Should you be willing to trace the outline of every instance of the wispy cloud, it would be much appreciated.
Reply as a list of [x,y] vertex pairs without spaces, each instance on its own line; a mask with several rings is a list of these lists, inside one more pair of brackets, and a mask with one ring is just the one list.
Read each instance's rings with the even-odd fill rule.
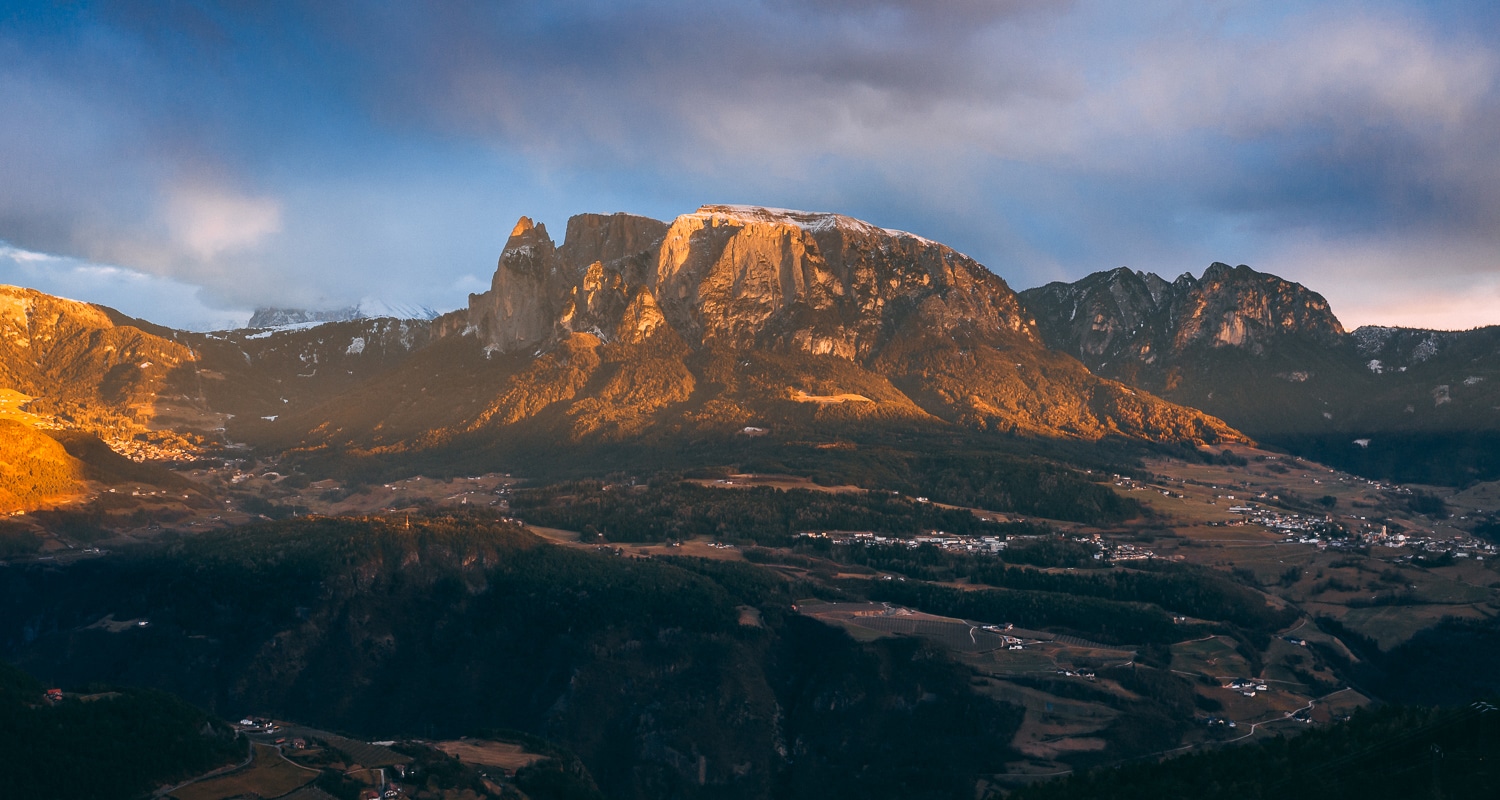
[[126,268],[24,250],[0,241],[0,283],[23,286],[66,298],[110,306],[127,314],[180,329],[197,330],[220,330],[240,327],[249,320],[249,309],[217,308],[204,303],[200,287]]

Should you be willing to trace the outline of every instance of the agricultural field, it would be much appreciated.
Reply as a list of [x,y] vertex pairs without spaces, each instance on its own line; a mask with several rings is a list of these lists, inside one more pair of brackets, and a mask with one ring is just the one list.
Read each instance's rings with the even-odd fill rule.
[[169,796],[175,800],[223,800],[248,796],[273,798],[285,795],[315,780],[320,772],[294,764],[284,758],[275,746],[254,743],[254,757],[252,763],[245,768],[226,774],[190,783],[173,791]]
[[1172,658],[1170,665],[1175,672],[1220,678],[1239,677],[1250,677],[1250,664],[1236,649],[1235,643],[1227,636],[1212,636],[1201,639],[1178,643],[1171,646]]
[[514,771],[533,764],[545,758],[545,756],[527,751],[524,746],[515,743],[481,739],[463,739],[435,742],[433,746],[465,764],[484,767],[492,767]]
[[1025,708],[1025,717],[1012,742],[1013,748],[1035,762],[1030,767],[1047,771],[1065,767],[1055,759],[1071,753],[1101,751],[1107,746],[1106,741],[1096,735],[1119,717],[1120,712],[1102,703],[1067,699],[1039,690],[1003,681],[989,680],[979,687],[980,691],[1000,701]]

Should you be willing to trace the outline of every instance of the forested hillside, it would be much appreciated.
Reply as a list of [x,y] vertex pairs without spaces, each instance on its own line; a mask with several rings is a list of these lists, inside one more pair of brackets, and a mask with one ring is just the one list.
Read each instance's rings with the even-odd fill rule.
[[[439,515],[406,519],[312,519],[260,525],[174,541],[61,570],[13,569],[0,572],[5,600],[0,645],[26,668],[72,682],[106,680],[168,688],[220,715],[275,714],[374,737],[409,731],[449,737],[502,726],[542,734],[577,752],[609,796],[878,797],[950,797],[1002,765],[1020,713],[969,689],[967,670],[915,638],[858,644],[842,632],[788,611],[802,589],[757,566],[633,559],[557,547],[490,517]],[[150,620],[150,626],[114,632],[90,624],[105,616]],[[743,622],[743,607],[756,609],[756,623]]]
[[163,691],[97,688],[83,694],[65,694],[58,700],[45,699],[45,686],[13,666],[0,661],[0,796],[19,798],[66,798],[70,800],[133,800],[158,788],[243,759],[249,747],[222,723]]

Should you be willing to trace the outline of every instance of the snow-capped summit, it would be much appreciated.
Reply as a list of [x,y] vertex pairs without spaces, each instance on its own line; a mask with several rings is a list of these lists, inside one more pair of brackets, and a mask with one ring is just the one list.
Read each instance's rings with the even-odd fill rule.
[[436,318],[442,313],[428,306],[418,304],[400,303],[393,303],[373,297],[367,297],[362,299],[356,308],[357,314],[355,318],[387,318],[428,320]]
[[391,303],[377,298],[366,297],[356,305],[338,309],[311,309],[259,308],[254,313],[245,327],[255,329],[279,329],[307,327],[320,324],[361,319],[388,318],[426,320],[434,319],[442,313],[424,305]]

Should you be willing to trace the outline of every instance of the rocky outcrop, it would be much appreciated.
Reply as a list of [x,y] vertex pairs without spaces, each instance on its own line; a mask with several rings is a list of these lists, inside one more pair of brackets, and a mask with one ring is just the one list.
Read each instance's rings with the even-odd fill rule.
[[553,335],[566,294],[572,287],[573,281],[544,227],[523,216],[514,227],[500,258],[488,292],[469,295],[469,321],[488,345],[505,352],[520,350],[543,343]]
[[[640,271],[635,262],[643,262],[643,257],[652,252],[666,234],[669,225],[658,220],[624,213],[610,215],[581,214],[571,217],[567,224],[564,243],[558,252],[566,263],[578,267],[598,262],[617,270]],[[630,278],[637,283],[641,277],[637,274]]]
[[[647,388],[615,391],[616,399],[654,394],[684,402],[697,385],[735,394],[735,376],[694,377],[680,369],[688,353],[736,363],[753,354],[777,354],[799,364],[821,363],[807,375],[828,374],[831,360],[852,365],[847,374],[888,387],[897,399],[842,414],[931,418],[1018,434],[1094,438],[1124,436],[1172,440],[1221,441],[1240,437],[1220,421],[1093,376],[1076,361],[1049,353],[1036,333],[1036,324],[1004,280],[974,260],[942,244],[837,214],[708,204],[669,223],[621,214],[573,216],[563,245],[555,246],[542,226],[522,218],[498,263],[490,291],[471,297],[465,332],[479,335],[487,351],[538,359],[524,374],[543,368],[567,371],[572,393],[616,384]],[[634,412],[621,416],[603,396],[556,396],[539,379],[521,380],[475,424],[512,424],[564,405],[580,430],[636,431],[662,408],[630,399]],[[789,375],[762,398],[703,396],[704,407],[748,408],[797,393]],[[1143,310],[1168,296],[1169,287],[1155,277],[1138,279]],[[652,341],[661,346],[629,350]]]
[[569,220],[565,244],[557,248],[544,227],[523,216],[517,223],[500,258],[488,292],[470,295],[466,330],[477,333],[491,351],[516,352],[554,347],[571,332],[589,332],[607,341],[617,338],[618,329],[641,278],[648,270],[648,260],[667,226],[659,221],[627,214],[601,215],[578,215]]
[[1337,346],[1345,333],[1323,297],[1298,284],[1246,267],[1214,263],[1198,279],[1187,273],[1170,283],[1156,275],[1122,268],[1094,274],[1074,283],[1053,283],[1021,293],[1022,304],[1036,317],[1043,337],[1050,345],[1074,355],[1096,370],[1128,360],[1148,366],[1174,360],[1198,349],[1233,348],[1260,355],[1280,341],[1294,339],[1329,347]]
[[854,359],[871,357],[893,333],[906,326],[944,334],[960,329],[1033,340],[1030,321],[1006,283],[981,265],[943,245],[839,215],[711,204],[668,224],[629,215],[580,215],[570,219],[565,244],[556,248],[540,226],[523,217],[500,259],[490,291],[470,298],[470,323],[490,347],[508,353],[558,342],[568,333],[589,331],[607,342],[638,335],[644,318],[625,315],[632,306],[662,320],[691,345],[735,348],[767,347]]
[[1204,342],[1213,347],[1232,346],[1258,351],[1278,337],[1295,336],[1327,346],[1337,345],[1345,331],[1322,296],[1298,284],[1243,266],[1233,267],[1215,262],[1172,309],[1171,320],[1177,326],[1172,346],[1179,351]]

